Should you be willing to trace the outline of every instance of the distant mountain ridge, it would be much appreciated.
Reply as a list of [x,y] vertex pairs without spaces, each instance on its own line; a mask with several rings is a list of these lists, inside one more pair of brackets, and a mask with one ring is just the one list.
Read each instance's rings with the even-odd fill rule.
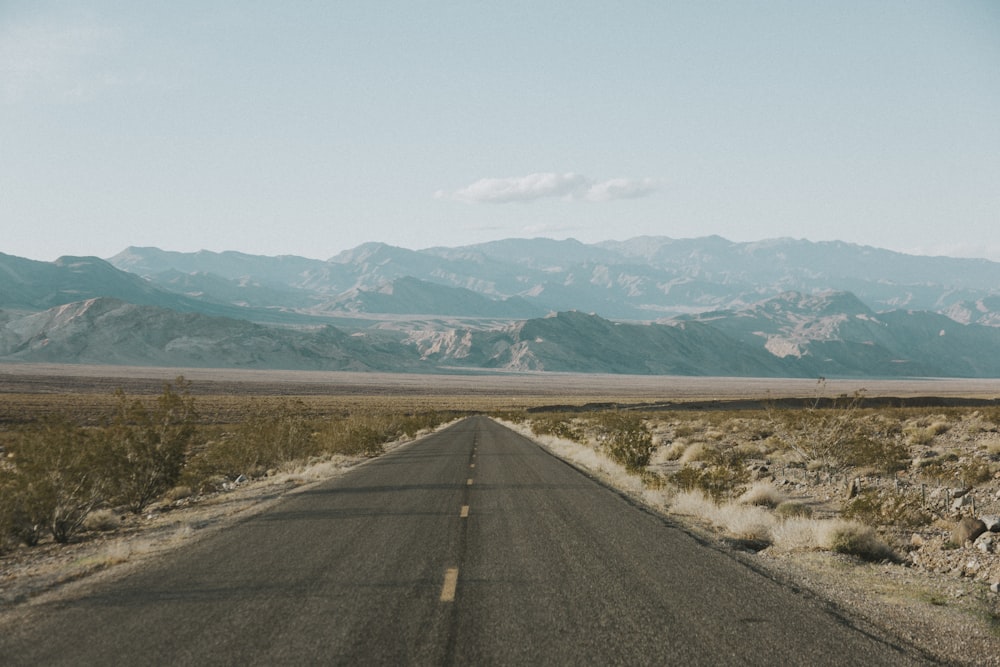
[[324,261],[293,257],[266,257],[227,252],[170,253],[153,248],[130,248],[109,260],[116,267],[142,276],[167,289],[167,272],[214,274],[226,280],[285,290],[327,305],[312,312],[332,312],[338,296],[353,290],[378,290],[397,279],[406,278],[470,290],[492,299],[521,297],[543,311],[583,310],[612,318],[650,321],[681,314],[742,307],[785,292],[847,291],[854,294],[875,311],[897,308],[955,314],[969,321],[993,325],[1000,319],[992,308],[1000,299],[1000,263],[984,260],[916,256],[846,243],[776,239],[752,243],[736,243],[717,237],[675,240],[663,236],[588,244],[573,240],[511,239],[454,248],[437,247],[416,251],[370,242]]
[[920,257],[838,242],[820,243],[784,239],[738,244],[718,237],[676,240],[660,236],[590,244],[573,240],[511,239],[454,248],[405,249],[371,242],[324,260],[289,256],[269,257],[233,252],[178,253],[151,248],[129,248],[107,261],[92,257],[67,257],[41,263],[0,253],[0,360],[181,366],[453,372],[462,369],[741,376],[933,376],[1000,377],[1000,262]]

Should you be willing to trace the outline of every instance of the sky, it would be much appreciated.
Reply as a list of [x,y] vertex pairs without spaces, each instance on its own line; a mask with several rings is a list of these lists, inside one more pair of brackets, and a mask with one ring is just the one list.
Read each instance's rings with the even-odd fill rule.
[[783,237],[844,241],[907,252],[1000,260],[1000,3],[994,0],[594,1],[347,0],[279,2],[209,0],[160,2],[0,0],[0,252],[46,261],[65,255],[112,256],[131,245],[326,258],[371,240],[414,249],[471,244],[511,237],[574,238],[587,243],[649,235],[683,238],[717,235],[739,242]]

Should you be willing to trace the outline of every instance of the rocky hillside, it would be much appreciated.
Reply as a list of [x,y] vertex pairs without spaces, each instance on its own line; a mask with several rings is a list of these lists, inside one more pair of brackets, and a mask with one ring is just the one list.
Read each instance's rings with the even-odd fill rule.
[[0,311],[0,360],[11,361],[197,367],[265,368],[319,370],[410,370],[417,364],[416,354],[412,349],[371,334],[350,335],[331,326],[302,330],[265,326],[241,320],[178,312],[153,306],[141,306],[109,298],[96,298],[21,317]]
[[522,297],[491,298],[466,288],[450,287],[405,276],[389,282],[377,289],[354,289],[324,304],[320,310],[331,312],[413,315],[438,315],[462,317],[519,319],[540,316],[546,313]]
[[573,311],[530,320],[492,331],[465,331],[452,337],[465,343],[449,352],[423,345],[424,357],[438,362],[517,370],[628,374],[707,375],[730,376],[781,376],[797,374],[793,366],[761,350],[757,350],[708,325],[692,322],[674,326],[616,323],[596,316]]
[[793,359],[800,374],[818,376],[862,375],[883,376],[954,376],[967,377],[1000,375],[1000,329],[980,325],[963,325],[943,315],[928,312],[896,310],[875,313],[852,294],[840,292],[807,295],[791,292],[758,303],[741,310],[706,313],[686,319],[707,324],[756,349],[762,349],[781,359]]

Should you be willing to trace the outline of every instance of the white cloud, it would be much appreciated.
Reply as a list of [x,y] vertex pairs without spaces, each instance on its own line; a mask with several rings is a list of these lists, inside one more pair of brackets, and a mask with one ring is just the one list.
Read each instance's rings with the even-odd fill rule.
[[656,191],[657,185],[654,179],[647,178],[641,179],[614,178],[603,182],[596,183],[589,187],[586,194],[586,198],[591,201],[608,201],[616,199],[627,199],[638,198],[650,195]]
[[559,174],[553,173],[537,173],[519,177],[481,179],[451,194],[450,198],[467,202],[505,203],[518,201],[523,202],[552,197],[570,196],[587,187],[588,181],[583,176],[572,173]]
[[580,174],[569,173],[535,173],[524,176],[501,178],[483,178],[455,192],[439,191],[434,194],[437,199],[452,199],[468,203],[494,203],[527,202],[548,198],[559,198],[600,202],[626,198],[636,198],[646,196],[656,191],[656,182],[652,179],[638,179],[618,178],[596,182]]

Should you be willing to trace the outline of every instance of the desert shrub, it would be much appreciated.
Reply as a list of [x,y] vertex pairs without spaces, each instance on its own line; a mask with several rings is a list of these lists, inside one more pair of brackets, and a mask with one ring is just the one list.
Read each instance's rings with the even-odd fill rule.
[[760,507],[748,506],[732,503],[719,503],[700,490],[685,490],[675,495],[669,509],[672,513],[692,516],[707,522],[722,530],[739,545],[757,550],[773,543],[773,531],[777,524],[770,512]]
[[14,512],[15,514],[13,475],[12,471],[3,465],[2,459],[0,459],[0,553],[4,552],[14,541]]
[[996,459],[1000,458],[1000,439],[993,439],[986,443],[985,448],[986,453],[992,458]]
[[221,435],[219,439],[209,444],[193,459],[188,467],[188,476],[198,480],[203,480],[218,476],[233,478],[244,475],[250,478],[262,476],[268,470],[294,461],[303,460],[318,453],[320,449],[311,424],[286,405],[271,413],[261,413],[238,425],[233,430]]
[[917,465],[917,470],[921,479],[942,483],[953,475],[954,466],[948,465],[957,461],[958,457],[950,452],[943,455],[920,459],[915,462]]
[[176,501],[191,497],[194,493],[193,489],[189,486],[185,485],[178,485],[168,490],[164,495],[164,499],[170,502],[176,502]]
[[921,495],[913,490],[896,491],[891,489],[866,489],[845,504],[842,511],[842,516],[847,519],[852,519],[871,526],[883,525],[904,528],[913,528],[925,525],[931,522],[933,517],[923,506]]
[[89,437],[87,431],[63,421],[55,419],[39,427],[31,427],[20,432],[12,447],[13,469],[6,484],[9,492],[11,531],[27,545],[37,544],[42,534],[47,530],[57,542],[66,543],[80,529],[88,514],[105,500],[108,494],[109,478],[101,465],[107,458],[102,442]]
[[717,454],[718,448],[703,441],[695,441],[687,445],[681,453],[678,459],[682,464],[687,464],[702,461],[709,461]]
[[347,420],[336,439],[336,452],[351,455],[377,456],[383,452],[385,443],[395,438],[395,433],[393,429],[387,428],[387,424],[380,424],[378,420],[373,418],[361,419],[356,418]]
[[417,414],[379,413],[335,416],[322,420],[308,417],[300,404],[295,402],[259,410],[252,418],[219,435],[215,440],[206,444],[191,460],[186,470],[184,483],[200,488],[218,488],[223,478],[231,479],[243,474],[250,478],[262,476],[270,470],[295,466],[321,455],[376,456],[383,452],[385,444],[404,436],[412,437],[422,430],[436,426],[452,416],[448,413],[432,411]]
[[493,411],[491,414],[494,418],[516,424],[520,424],[527,420],[526,413],[522,410],[501,410],[499,411]]
[[957,467],[959,468],[954,473],[963,486],[972,487],[986,482],[992,479],[993,473],[991,466],[987,462],[979,461],[969,461]]
[[890,434],[882,433],[862,428],[857,430],[851,438],[845,440],[838,451],[834,453],[836,460],[844,464],[857,467],[867,467],[883,473],[891,473],[904,469],[907,465],[909,453],[905,444]]
[[684,491],[698,490],[708,495],[716,501],[720,501],[731,496],[748,481],[749,477],[744,456],[737,449],[732,448],[725,450],[715,450],[704,464],[696,465],[686,464],[671,477],[671,481]]
[[82,525],[83,529],[89,531],[99,531],[103,532],[116,529],[120,524],[119,516],[112,510],[105,508],[94,511],[87,515]]
[[859,391],[852,397],[843,396],[835,402],[835,407],[829,409],[773,410],[768,414],[776,439],[795,452],[806,462],[822,461],[837,466],[870,466],[887,471],[899,469],[906,454],[905,446],[898,439],[903,430],[898,419],[876,414],[867,414],[861,409],[864,393]]
[[677,460],[684,454],[689,444],[683,440],[676,440],[666,445],[662,446],[658,452],[658,458],[659,458],[665,461],[672,461]]
[[[939,421],[932,422],[927,428],[928,432],[934,435],[934,436],[943,434],[947,432],[951,429],[951,425],[946,421]],[[946,419],[946,417],[942,417],[942,419]]]
[[558,416],[549,416],[532,420],[531,425],[532,432],[536,435],[550,435],[565,439],[577,441],[584,441],[583,433],[578,429],[574,427],[568,419]]
[[352,415],[330,425],[320,434],[321,450],[329,454],[342,454],[348,456],[377,456],[385,450],[385,445],[404,436],[412,437],[420,430],[433,427],[447,419],[447,415],[436,413],[414,416],[375,413]]
[[[823,531],[824,521],[811,519],[811,513],[802,515],[785,515],[781,512],[780,507],[775,511],[781,520],[773,527],[772,534],[775,544],[781,548],[791,550],[824,548],[820,543],[819,534]],[[788,501],[788,505],[801,505],[793,501]],[[805,509],[810,509],[806,506],[802,505]]]
[[724,503],[719,505],[713,520],[714,524],[726,531],[740,546],[750,548],[757,551],[773,543],[773,528],[776,522],[770,512],[759,506],[747,506],[735,503]]
[[670,506],[671,513],[693,516],[708,519],[714,512],[717,505],[714,501],[700,491],[695,489],[686,489],[679,492],[673,496]]
[[772,482],[758,482],[749,487],[738,499],[741,504],[774,508],[781,504],[785,500],[785,496]]
[[773,425],[759,420],[751,420],[746,422],[734,424],[733,432],[742,435],[748,439],[754,441],[765,441],[771,438],[776,434]]
[[775,506],[775,513],[780,517],[784,519],[807,518],[811,518],[813,513],[812,508],[808,505],[799,501],[791,500],[786,500]]
[[194,436],[196,415],[193,399],[187,393],[187,386],[183,378],[177,378],[177,386],[185,392],[179,395],[168,382],[152,410],[137,399],[129,400],[121,390],[117,393],[119,404],[114,420],[104,433],[108,443],[108,459],[104,464],[112,481],[114,499],[137,514],[177,482],[181,474],[186,454]]
[[618,411],[602,413],[598,418],[596,426],[602,446],[611,458],[633,472],[641,470],[647,466],[654,449],[652,435],[641,417],[633,413]]
[[835,552],[853,556],[869,561],[876,562],[896,559],[896,555],[890,547],[878,537],[870,527],[853,521],[840,520],[823,523],[821,539],[822,546]]
[[667,481],[663,476],[655,472],[648,470],[640,470],[638,473],[639,478],[644,488],[650,490],[662,490],[668,488]]
[[929,428],[913,427],[909,427],[903,430],[910,445],[929,445],[934,439],[935,435]]
[[693,425],[689,423],[679,425],[674,428],[674,438],[684,438],[692,436],[696,434],[699,430]]

